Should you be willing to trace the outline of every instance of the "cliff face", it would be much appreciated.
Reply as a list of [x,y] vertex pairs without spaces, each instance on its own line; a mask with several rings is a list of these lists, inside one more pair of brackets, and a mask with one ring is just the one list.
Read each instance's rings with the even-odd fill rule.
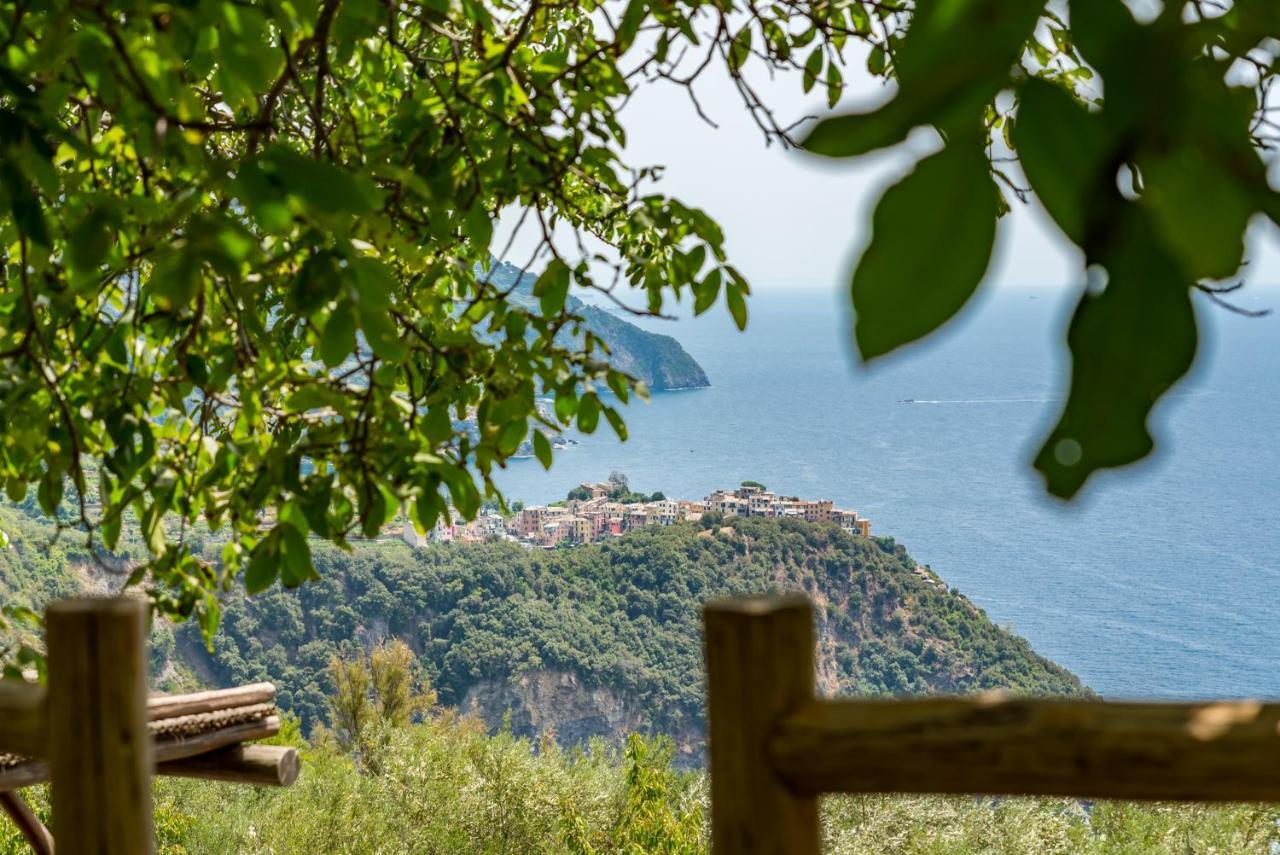
[[614,367],[642,380],[654,391],[700,388],[711,385],[704,370],[674,337],[647,331],[599,308],[584,305],[575,310],[585,318],[587,327],[609,347],[611,353],[610,362]]
[[508,717],[513,734],[534,738],[551,733],[564,744],[582,744],[594,737],[602,737],[611,742],[620,742],[627,734],[643,727],[643,717],[633,704],[609,687],[585,685],[578,674],[552,669],[538,669],[504,679],[484,678],[468,688],[461,704],[462,709],[475,712],[491,725]]
[[[586,328],[606,345],[610,352],[610,363],[616,368],[644,381],[651,390],[658,391],[706,387],[710,384],[704,370],[673,337],[645,330],[598,307],[588,305],[571,295],[567,302],[569,309],[582,317]],[[538,305],[531,292],[537,276],[532,273],[521,274],[520,269],[508,263],[497,263],[487,276],[493,282],[503,288],[516,287],[511,299],[533,306]]]

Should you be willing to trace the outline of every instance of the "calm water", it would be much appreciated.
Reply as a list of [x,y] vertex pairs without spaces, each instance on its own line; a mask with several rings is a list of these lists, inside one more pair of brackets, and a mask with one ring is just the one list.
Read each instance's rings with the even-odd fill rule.
[[[1280,696],[1280,535],[1276,528],[1280,505],[1280,317],[1247,320],[1201,305],[1210,327],[1196,371],[1157,412],[1158,460],[1092,481],[1086,500],[1069,506],[1046,499],[1027,461],[1061,405],[1065,363],[1060,349],[1069,294],[999,291],[940,340],[871,370],[854,367],[846,349],[846,318],[836,293],[774,291],[753,298],[749,331],[739,335],[719,311],[698,320],[648,324],[678,337],[707,370],[711,389],[662,394],[626,410],[632,439],[619,444],[606,429],[560,455],[550,473],[531,461],[518,461],[498,480],[510,497],[540,502],[562,497],[572,485],[622,470],[636,489],[692,498],[751,477],[780,492],[832,499],[871,518],[874,533],[892,535],[988,612],[993,619],[1028,638],[1037,650],[1072,669],[1088,684],[1108,696]],[[1280,293],[1260,293],[1280,305]]]

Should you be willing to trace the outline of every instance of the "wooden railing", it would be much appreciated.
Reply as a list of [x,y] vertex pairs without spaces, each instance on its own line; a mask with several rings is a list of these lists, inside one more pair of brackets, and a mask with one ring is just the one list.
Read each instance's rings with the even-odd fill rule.
[[[0,682],[0,753],[29,758],[0,770],[0,805],[20,827],[37,853],[51,852],[54,839],[60,855],[139,855],[154,851],[150,777],[161,774],[255,784],[289,785],[300,769],[297,752],[285,747],[240,744],[275,733],[280,725],[273,713],[274,687],[266,684],[189,695],[147,698],[146,603],[122,598],[87,598],[56,601],[46,612],[48,688],[12,681]],[[53,821],[52,838],[15,792],[17,787],[50,780]]]
[[714,855],[816,855],[821,847],[816,797],[823,793],[961,793],[1203,801],[1280,801],[1280,705],[1255,702],[1145,703],[1013,698],[1003,694],[895,700],[823,700],[815,697],[813,609],[803,596],[721,600],[704,608],[708,702],[712,845]]

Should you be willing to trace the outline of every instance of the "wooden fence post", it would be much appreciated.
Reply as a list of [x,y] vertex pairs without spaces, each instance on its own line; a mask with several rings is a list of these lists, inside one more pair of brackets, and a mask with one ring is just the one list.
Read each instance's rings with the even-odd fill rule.
[[147,607],[143,601],[124,598],[83,598],[54,601],[47,610],[49,737],[54,835],[60,855],[147,855],[154,851],[151,797],[152,751],[148,728],[146,670]]
[[771,733],[785,713],[814,700],[814,648],[812,607],[803,596],[718,600],[704,606],[711,792],[712,848],[714,855],[817,855],[821,848],[816,796],[793,793],[775,773],[768,753]]

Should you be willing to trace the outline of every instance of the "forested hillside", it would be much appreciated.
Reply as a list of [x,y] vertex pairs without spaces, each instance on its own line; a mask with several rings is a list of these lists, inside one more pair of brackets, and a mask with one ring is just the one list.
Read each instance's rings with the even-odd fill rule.
[[959,692],[1001,687],[1021,692],[1078,693],[1084,690],[1071,674],[1035,653],[1025,641],[998,628],[966,599],[946,587],[891,541],[853,537],[832,526],[759,519],[730,521],[733,525],[650,527],[602,544],[554,551],[531,551],[512,544],[438,545],[414,551],[397,542],[361,545],[351,554],[323,548],[315,553],[322,580],[298,589],[229,602],[212,654],[205,651],[193,626],[179,631],[179,648],[208,682],[223,684],[271,678],[280,685],[282,701],[311,725],[325,716],[326,667],[333,653],[397,636],[413,647],[444,703],[478,711],[495,725],[508,709],[515,733],[553,732],[565,743],[596,735],[617,738],[631,730],[674,734],[682,751],[696,751],[701,732],[702,670],[699,604],[711,596],[777,590],[804,590],[818,606],[820,688],[831,694]]
[[[830,526],[790,520],[735,519],[698,526],[649,527],[597,545],[547,551],[527,549],[511,543],[437,544],[416,551],[397,541],[359,542],[352,553],[319,546],[314,553],[321,580],[290,591],[277,588],[253,598],[231,594],[212,651],[206,648],[196,626],[158,623],[152,634],[154,675],[159,686],[223,685],[267,679],[278,683],[282,705],[300,716],[306,729],[326,719],[330,659],[396,636],[409,644],[443,704],[477,712],[496,727],[508,711],[515,734],[554,735],[567,744],[599,735],[618,742],[630,731],[672,734],[683,756],[699,753],[702,727],[701,603],[712,596],[785,590],[804,591],[816,604],[819,635],[819,687],[828,694],[963,692],[1000,687],[1019,692],[1073,694],[1085,691],[1070,673],[1035,653],[1025,641],[1001,629],[888,538],[864,539]],[[55,529],[12,508],[1,511],[11,545],[0,552],[0,588],[11,600],[38,607],[48,598],[86,589],[104,591],[122,584],[130,554],[91,558],[70,534],[50,544]],[[212,559],[220,547],[212,538],[203,549]]]

